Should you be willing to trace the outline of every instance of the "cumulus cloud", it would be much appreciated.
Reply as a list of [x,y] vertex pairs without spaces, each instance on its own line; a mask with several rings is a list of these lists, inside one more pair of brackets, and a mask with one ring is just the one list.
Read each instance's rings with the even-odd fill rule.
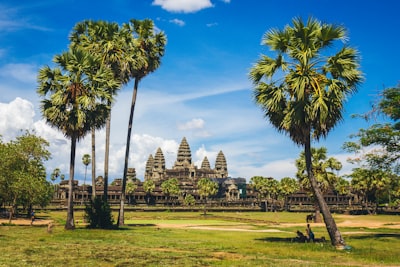
[[179,26],[184,26],[185,24],[185,22],[181,20],[177,19],[173,19],[171,20],[170,21],[170,22]]
[[18,97],[9,103],[0,103],[0,133],[5,141],[8,141],[21,133],[21,130],[32,129],[33,125],[33,119],[35,115],[33,104],[30,102]]
[[152,4],[157,6],[161,6],[161,8],[170,12],[187,13],[193,13],[201,10],[207,8],[213,7],[213,4],[209,1],[211,0],[154,0]]

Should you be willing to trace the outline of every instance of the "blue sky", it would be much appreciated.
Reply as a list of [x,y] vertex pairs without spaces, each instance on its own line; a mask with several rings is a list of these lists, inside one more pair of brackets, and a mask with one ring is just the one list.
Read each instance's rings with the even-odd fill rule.
[[[144,79],[140,85],[134,120],[131,152],[129,165],[136,168],[138,178],[142,179],[146,160],[159,146],[163,149],[167,167],[171,167],[175,161],[177,149],[182,138],[186,137],[191,148],[193,161],[199,166],[203,158],[207,156],[213,168],[217,154],[221,149],[227,158],[229,176],[250,178],[255,175],[270,176],[279,179],[286,176],[294,177],[295,171],[294,161],[302,150],[291,142],[287,136],[279,133],[269,125],[252,99],[252,85],[248,78],[248,71],[262,53],[269,54],[269,50],[260,44],[263,34],[271,28],[282,28],[297,16],[305,18],[312,16],[324,22],[342,25],[348,30],[349,44],[359,50],[361,55],[361,68],[365,75],[365,81],[345,105],[344,119],[326,139],[312,145],[327,147],[329,155],[338,158],[344,165],[343,174],[352,169],[346,162],[347,154],[340,148],[349,135],[369,125],[359,119],[352,119],[350,114],[367,112],[381,89],[399,84],[400,56],[398,50],[400,22],[398,15],[400,4],[397,0],[375,1],[338,0],[334,1],[322,0],[153,0],[71,1],[64,0],[38,1],[0,1],[0,133],[6,142],[20,133],[20,129],[34,129],[36,133],[50,141],[53,158],[46,165],[49,173],[58,166],[68,178],[69,142],[56,130],[45,124],[38,109],[40,101],[36,93],[36,76],[39,69],[45,65],[51,65],[53,56],[67,49],[69,32],[76,23],[86,19],[114,21],[121,24],[132,19],[152,19],[158,29],[166,34],[168,41],[161,67],[155,72]],[[122,177],[128,117],[133,84],[129,84],[119,92],[112,116],[110,171],[110,179]],[[82,155],[90,152],[90,140],[89,136],[78,144],[76,163],[78,180],[83,180],[84,169],[81,159]],[[97,133],[97,175],[103,175],[104,143],[104,130]]]

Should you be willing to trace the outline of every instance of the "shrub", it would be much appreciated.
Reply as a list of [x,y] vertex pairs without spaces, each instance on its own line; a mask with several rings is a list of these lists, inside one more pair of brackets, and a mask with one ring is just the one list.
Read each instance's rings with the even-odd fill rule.
[[113,217],[111,211],[110,204],[109,206],[108,202],[104,201],[102,197],[98,196],[94,200],[90,200],[90,202],[85,208],[85,218],[88,223],[89,223],[88,227],[90,228],[94,228],[109,229],[113,227]]

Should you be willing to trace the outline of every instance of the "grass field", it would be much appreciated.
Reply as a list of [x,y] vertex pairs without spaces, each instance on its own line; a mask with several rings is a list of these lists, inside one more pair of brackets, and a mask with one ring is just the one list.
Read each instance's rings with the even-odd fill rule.
[[[296,230],[304,231],[306,226],[304,213],[220,212],[211,213],[205,216],[198,212],[126,212],[126,226],[117,230],[86,229],[82,219],[83,213],[75,212],[77,229],[73,231],[64,231],[66,212],[39,212],[39,221],[49,219],[53,220],[55,225],[51,233],[48,234],[46,225],[21,226],[3,224],[0,228],[0,266],[174,266],[400,266],[400,216],[373,215],[353,216],[335,215],[336,222],[351,250],[339,251],[332,247],[329,241],[325,243],[292,243]],[[323,236],[328,239],[328,235],[323,224],[311,224],[317,238]]]

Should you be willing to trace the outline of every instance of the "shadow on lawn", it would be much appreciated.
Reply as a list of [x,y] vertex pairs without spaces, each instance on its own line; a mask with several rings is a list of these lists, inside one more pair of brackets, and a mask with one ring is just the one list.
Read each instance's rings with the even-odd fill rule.
[[292,243],[297,241],[294,241],[294,238],[288,238],[272,237],[265,237],[267,238],[262,238],[254,239],[258,241],[271,242],[288,243]]
[[371,233],[367,234],[352,235],[348,238],[355,239],[359,239],[359,240],[375,238],[384,238],[388,237],[400,239],[400,233]]

